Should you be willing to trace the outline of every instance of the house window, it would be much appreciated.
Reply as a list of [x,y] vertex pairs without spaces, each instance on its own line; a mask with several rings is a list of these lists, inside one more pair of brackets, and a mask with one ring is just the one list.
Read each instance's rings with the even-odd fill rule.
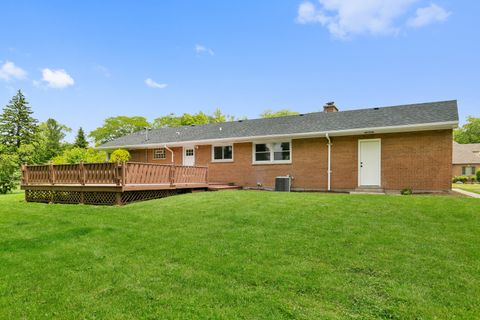
[[462,167],[462,175],[468,176],[475,175],[476,173],[476,167],[474,166],[466,166]]
[[194,156],[194,150],[192,149],[186,149],[185,152],[185,156]]
[[212,159],[212,161],[219,161],[217,162],[226,161],[232,161],[233,159],[233,146],[231,145],[226,145],[224,146],[213,146]]
[[160,148],[162,149],[154,149],[153,152],[153,159],[156,160],[162,160],[166,159],[166,152],[165,148]]
[[291,163],[291,142],[276,142],[274,143],[260,143],[254,144],[254,163]]

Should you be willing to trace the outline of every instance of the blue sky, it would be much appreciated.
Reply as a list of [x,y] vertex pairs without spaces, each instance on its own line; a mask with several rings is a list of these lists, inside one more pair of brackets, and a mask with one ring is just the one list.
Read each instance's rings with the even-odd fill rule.
[[253,118],[266,109],[287,108],[301,112],[320,111],[325,102],[334,101],[341,110],[378,106],[452,99],[458,99],[461,119],[468,115],[480,116],[480,28],[476,14],[480,9],[480,3],[475,1],[417,0],[364,1],[348,0],[319,0],[301,1],[4,1],[1,5],[3,14],[0,22],[0,106],[4,106],[19,87],[25,92],[38,119],[43,120],[52,117],[76,130],[81,125],[88,131],[100,125],[105,117],[119,115],[142,115],[151,120],[163,114],[201,111],[211,112],[218,107],[228,114]]

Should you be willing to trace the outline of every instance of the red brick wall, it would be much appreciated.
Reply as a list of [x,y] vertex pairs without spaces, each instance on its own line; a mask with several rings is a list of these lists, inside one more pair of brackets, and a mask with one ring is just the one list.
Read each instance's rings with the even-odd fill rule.
[[[170,151],[166,150],[166,159],[160,160],[153,159],[153,149],[137,149],[135,150],[129,150],[131,157],[130,161],[137,162],[143,162],[163,164],[172,164],[172,155]],[[182,147],[170,148],[174,153],[174,163],[178,165],[182,164]]]
[[[416,190],[449,190],[451,186],[452,166],[452,130],[440,130],[409,133],[403,133],[357,136],[332,137],[331,174],[331,190],[344,190],[355,189],[358,184],[358,139],[381,138],[381,163],[382,187],[388,190],[400,190],[404,188],[412,188]],[[234,162],[219,163],[211,162],[211,146],[196,146],[196,165],[209,165],[209,181],[214,182],[232,182],[243,187],[255,187],[259,182],[263,187],[273,188],[275,176],[292,175],[294,178],[292,187],[299,189],[316,190],[327,190],[327,140],[324,138],[292,139],[292,164],[252,164],[252,143],[234,143]],[[152,160],[152,151],[148,150],[148,158],[145,157],[145,150],[132,151],[132,161],[160,162]],[[182,164],[182,148],[175,148],[175,163]],[[167,151],[167,160],[170,161],[170,155]]]
[[382,186],[386,189],[398,190],[404,188],[410,187],[416,190],[451,190],[452,150],[452,130],[440,130],[438,131],[429,131],[412,133],[392,134],[382,136]]
[[273,187],[275,177],[289,175],[294,176],[293,187],[312,189],[326,189],[326,165],[327,160],[326,147],[326,140],[323,138],[313,138],[311,139],[301,139],[292,141],[292,164],[252,164],[252,143],[242,143],[234,144],[234,162],[221,163],[211,162],[211,146],[198,146],[196,157],[198,165],[208,165],[209,169],[209,180],[213,182],[233,182],[238,185],[251,187],[255,187],[259,183],[266,187]]
[[462,168],[465,166],[475,166],[477,172],[478,171],[480,170],[480,163],[475,163],[473,164],[453,164],[452,167],[452,177],[458,176],[462,175]]
[[452,177],[458,176],[462,175],[462,167],[465,165],[459,164],[456,164],[452,165]]

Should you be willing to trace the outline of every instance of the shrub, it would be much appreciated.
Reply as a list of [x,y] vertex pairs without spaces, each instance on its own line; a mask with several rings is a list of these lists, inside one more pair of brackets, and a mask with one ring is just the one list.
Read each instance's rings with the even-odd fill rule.
[[401,192],[402,195],[412,195],[413,193],[413,192],[412,188],[404,188],[406,189],[402,189]]
[[14,189],[18,182],[20,176],[18,162],[18,156],[11,154],[2,154],[0,157],[0,194],[4,194]]
[[452,180],[453,183],[460,182],[464,183],[468,181],[468,177],[466,176],[455,176]]
[[86,149],[76,147],[65,151],[63,154],[52,159],[53,164],[74,164],[82,162],[87,163],[102,162],[106,162],[106,153],[103,151],[98,151],[92,148]]
[[476,172],[476,179],[479,183],[480,182],[480,170]]
[[129,161],[131,157],[130,153],[126,150],[122,149],[118,149],[114,151],[113,151],[111,155],[110,156],[110,162],[125,162]]

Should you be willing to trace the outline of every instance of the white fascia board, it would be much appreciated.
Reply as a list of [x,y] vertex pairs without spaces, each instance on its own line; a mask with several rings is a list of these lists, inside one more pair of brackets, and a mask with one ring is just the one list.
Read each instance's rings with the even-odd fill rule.
[[379,127],[364,128],[315,132],[303,133],[281,134],[259,136],[237,137],[213,139],[197,140],[177,142],[167,143],[142,144],[138,145],[123,145],[108,147],[95,147],[98,149],[111,150],[120,148],[133,149],[143,149],[169,147],[179,147],[187,145],[208,145],[218,143],[235,143],[270,140],[275,139],[294,139],[307,138],[324,137],[328,133],[329,137],[372,134],[393,133],[439,130],[446,129],[452,129],[458,127],[458,121],[449,121],[447,122],[442,122],[406,125],[397,126]]

